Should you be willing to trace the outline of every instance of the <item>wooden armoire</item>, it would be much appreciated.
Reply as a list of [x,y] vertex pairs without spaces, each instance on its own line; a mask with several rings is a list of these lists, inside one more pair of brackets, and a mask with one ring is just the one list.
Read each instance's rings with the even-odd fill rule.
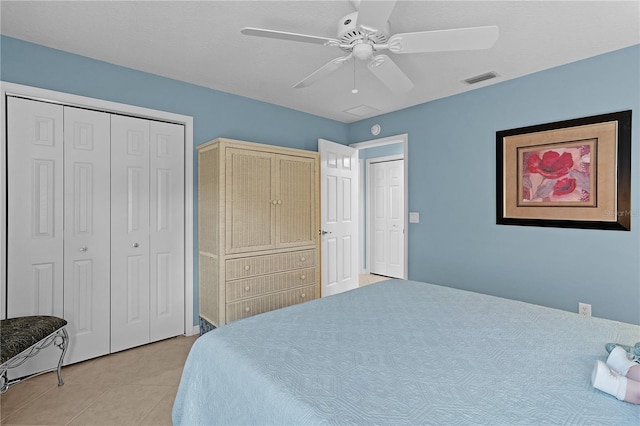
[[319,154],[315,152],[219,138],[198,146],[199,311],[201,318],[217,327],[236,320],[320,297],[319,196]]

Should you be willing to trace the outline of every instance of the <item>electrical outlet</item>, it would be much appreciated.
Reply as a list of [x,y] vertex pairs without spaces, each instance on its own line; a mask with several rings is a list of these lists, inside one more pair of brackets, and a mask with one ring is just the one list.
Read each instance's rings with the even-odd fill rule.
[[591,304],[584,303],[580,302],[578,308],[578,313],[583,316],[591,317]]

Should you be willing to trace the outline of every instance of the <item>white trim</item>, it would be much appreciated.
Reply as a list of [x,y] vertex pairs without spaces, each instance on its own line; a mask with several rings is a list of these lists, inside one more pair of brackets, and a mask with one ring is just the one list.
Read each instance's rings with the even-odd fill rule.
[[185,131],[185,192],[184,196],[185,208],[185,301],[184,330],[186,335],[194,334],[197,327],[193,325],[193,292],[194,288],[193,273],[193,175],[193,117],[179,114],[81,96],[18,84],[0,81],[0,91],[2,98],[0,105],[0,131],[2,135],[2,143],[0,147],[0,318],[6,318],[6,257],[7,253],[6,240],[6,145],[6,95],[19,96],[32,99],[97,110],[171,122],[184,125]]
[[[409,224],[408,217],[409,207],[408,184],[408,171],[409,167],[408,162],[409,149],[408,144],[408,133],[377,139],[358,142],[348,145],[354,148],[361,149],[371,148],[381,146],[399,143],[403,143],[403,151],[402,158],[405,160],[404,165],[404,197],[405,219],[404,230],[405,228],[405,241],[404,278],[408,280],[408,263],[409,253],[408,249],[409,231]],[[366,264],[365,271],[367,274],[369,270],[370,250],[366,250]],[[367,242],[370,240],[367,237]]]

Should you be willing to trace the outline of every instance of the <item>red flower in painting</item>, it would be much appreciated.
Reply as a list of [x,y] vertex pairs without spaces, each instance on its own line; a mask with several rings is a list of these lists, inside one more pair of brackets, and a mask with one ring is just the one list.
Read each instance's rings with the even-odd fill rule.
[[534,173],[538,173],[547,178],[552,179],[556,179],[566,175],[574,163],[570,153],[566,152],[561,155],[554,151],[546,151],[541,158],[536,154],[534,154],[529,157],[527,167],[529,172]]
[[564,178],[558,180],[554,185],[553,191],[553,195],[560,196],[572,193],[576,188],[576,179],[572,178]]

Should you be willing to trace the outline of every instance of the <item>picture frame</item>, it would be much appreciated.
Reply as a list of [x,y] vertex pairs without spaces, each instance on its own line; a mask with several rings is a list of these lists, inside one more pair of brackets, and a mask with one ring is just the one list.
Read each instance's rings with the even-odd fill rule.
[[631,231],[631,126],[632,110],[617,112],[500,131],[496,131],[496,223],[500,225],[511,225],[595,229]]

